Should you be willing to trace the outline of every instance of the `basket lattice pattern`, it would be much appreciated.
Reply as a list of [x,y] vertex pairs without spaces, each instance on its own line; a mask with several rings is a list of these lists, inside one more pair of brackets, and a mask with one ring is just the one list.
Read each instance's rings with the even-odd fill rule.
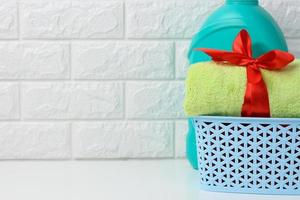
[[209,187],[216,187],[242,189],[266,190],[274,191],[278,190],[298,191],[300,186],[300,124],[296,123],[277,123],[273,121],[270,123],[265,122],[260,123],[249,121],[242,122],[198,119],[195,119],[195,124],[197,139],[199,169],[202,183]]

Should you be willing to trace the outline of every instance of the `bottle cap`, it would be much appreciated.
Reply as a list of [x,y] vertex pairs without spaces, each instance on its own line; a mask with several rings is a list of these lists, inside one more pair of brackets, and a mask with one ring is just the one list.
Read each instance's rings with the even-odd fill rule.
[[258,3],[258,0],[226,0],[226,4],[243,4],[254,5],[258,5],[259,1]]

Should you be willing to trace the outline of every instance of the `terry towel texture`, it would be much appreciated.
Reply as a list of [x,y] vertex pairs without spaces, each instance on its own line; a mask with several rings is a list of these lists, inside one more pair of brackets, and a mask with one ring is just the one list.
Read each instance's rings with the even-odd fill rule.
[[[240,116],[246,88],[246,68],[237,66],[217,64],[213,62],[201,62],[191,66],[188,73],[186,81],[186,93],[184,105],[186,114],[190,116],[208,115],[223,116]],[[300,117],[300,60],[296,60],[283,70],[279,71],[270,71],[261,69],[265,83],[266,83],[268,90],[271,112],[272,117],[276,117],[285,118],[289,117],[293,118]]]

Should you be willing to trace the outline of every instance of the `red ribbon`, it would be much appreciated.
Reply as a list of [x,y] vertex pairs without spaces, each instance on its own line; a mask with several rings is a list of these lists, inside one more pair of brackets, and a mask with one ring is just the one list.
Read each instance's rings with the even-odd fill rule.
[[240,66],[245,66],[247,70],[247,83],[241,115],[244,117],[270,117],[270,107],[267,87],[264,81],[261,73],[260,68],[268,70],[280,70],[284,68],[295,59],[293,55],[287,52],[276,50],[271,51],[257,58],[252,58],[252,43],[249,34],[246,30],[242,30],[238,35],[234,41],[233,46],[233,52],[203,48],[196,49],[203,52],[212,57],[212,60],[216,62],[227,63]]

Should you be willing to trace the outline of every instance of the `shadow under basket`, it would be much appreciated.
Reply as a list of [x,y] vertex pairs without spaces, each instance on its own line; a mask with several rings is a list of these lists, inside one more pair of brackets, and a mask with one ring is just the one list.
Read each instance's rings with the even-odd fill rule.
[[212,191],[242,193],[269,194],[291,194],[295,195],[300,194],[300,119],[258,118],[226,117],[209,117],[203,116],[194,118],[194,124],[196,132],[198,163],[201,185],[201,189]]

